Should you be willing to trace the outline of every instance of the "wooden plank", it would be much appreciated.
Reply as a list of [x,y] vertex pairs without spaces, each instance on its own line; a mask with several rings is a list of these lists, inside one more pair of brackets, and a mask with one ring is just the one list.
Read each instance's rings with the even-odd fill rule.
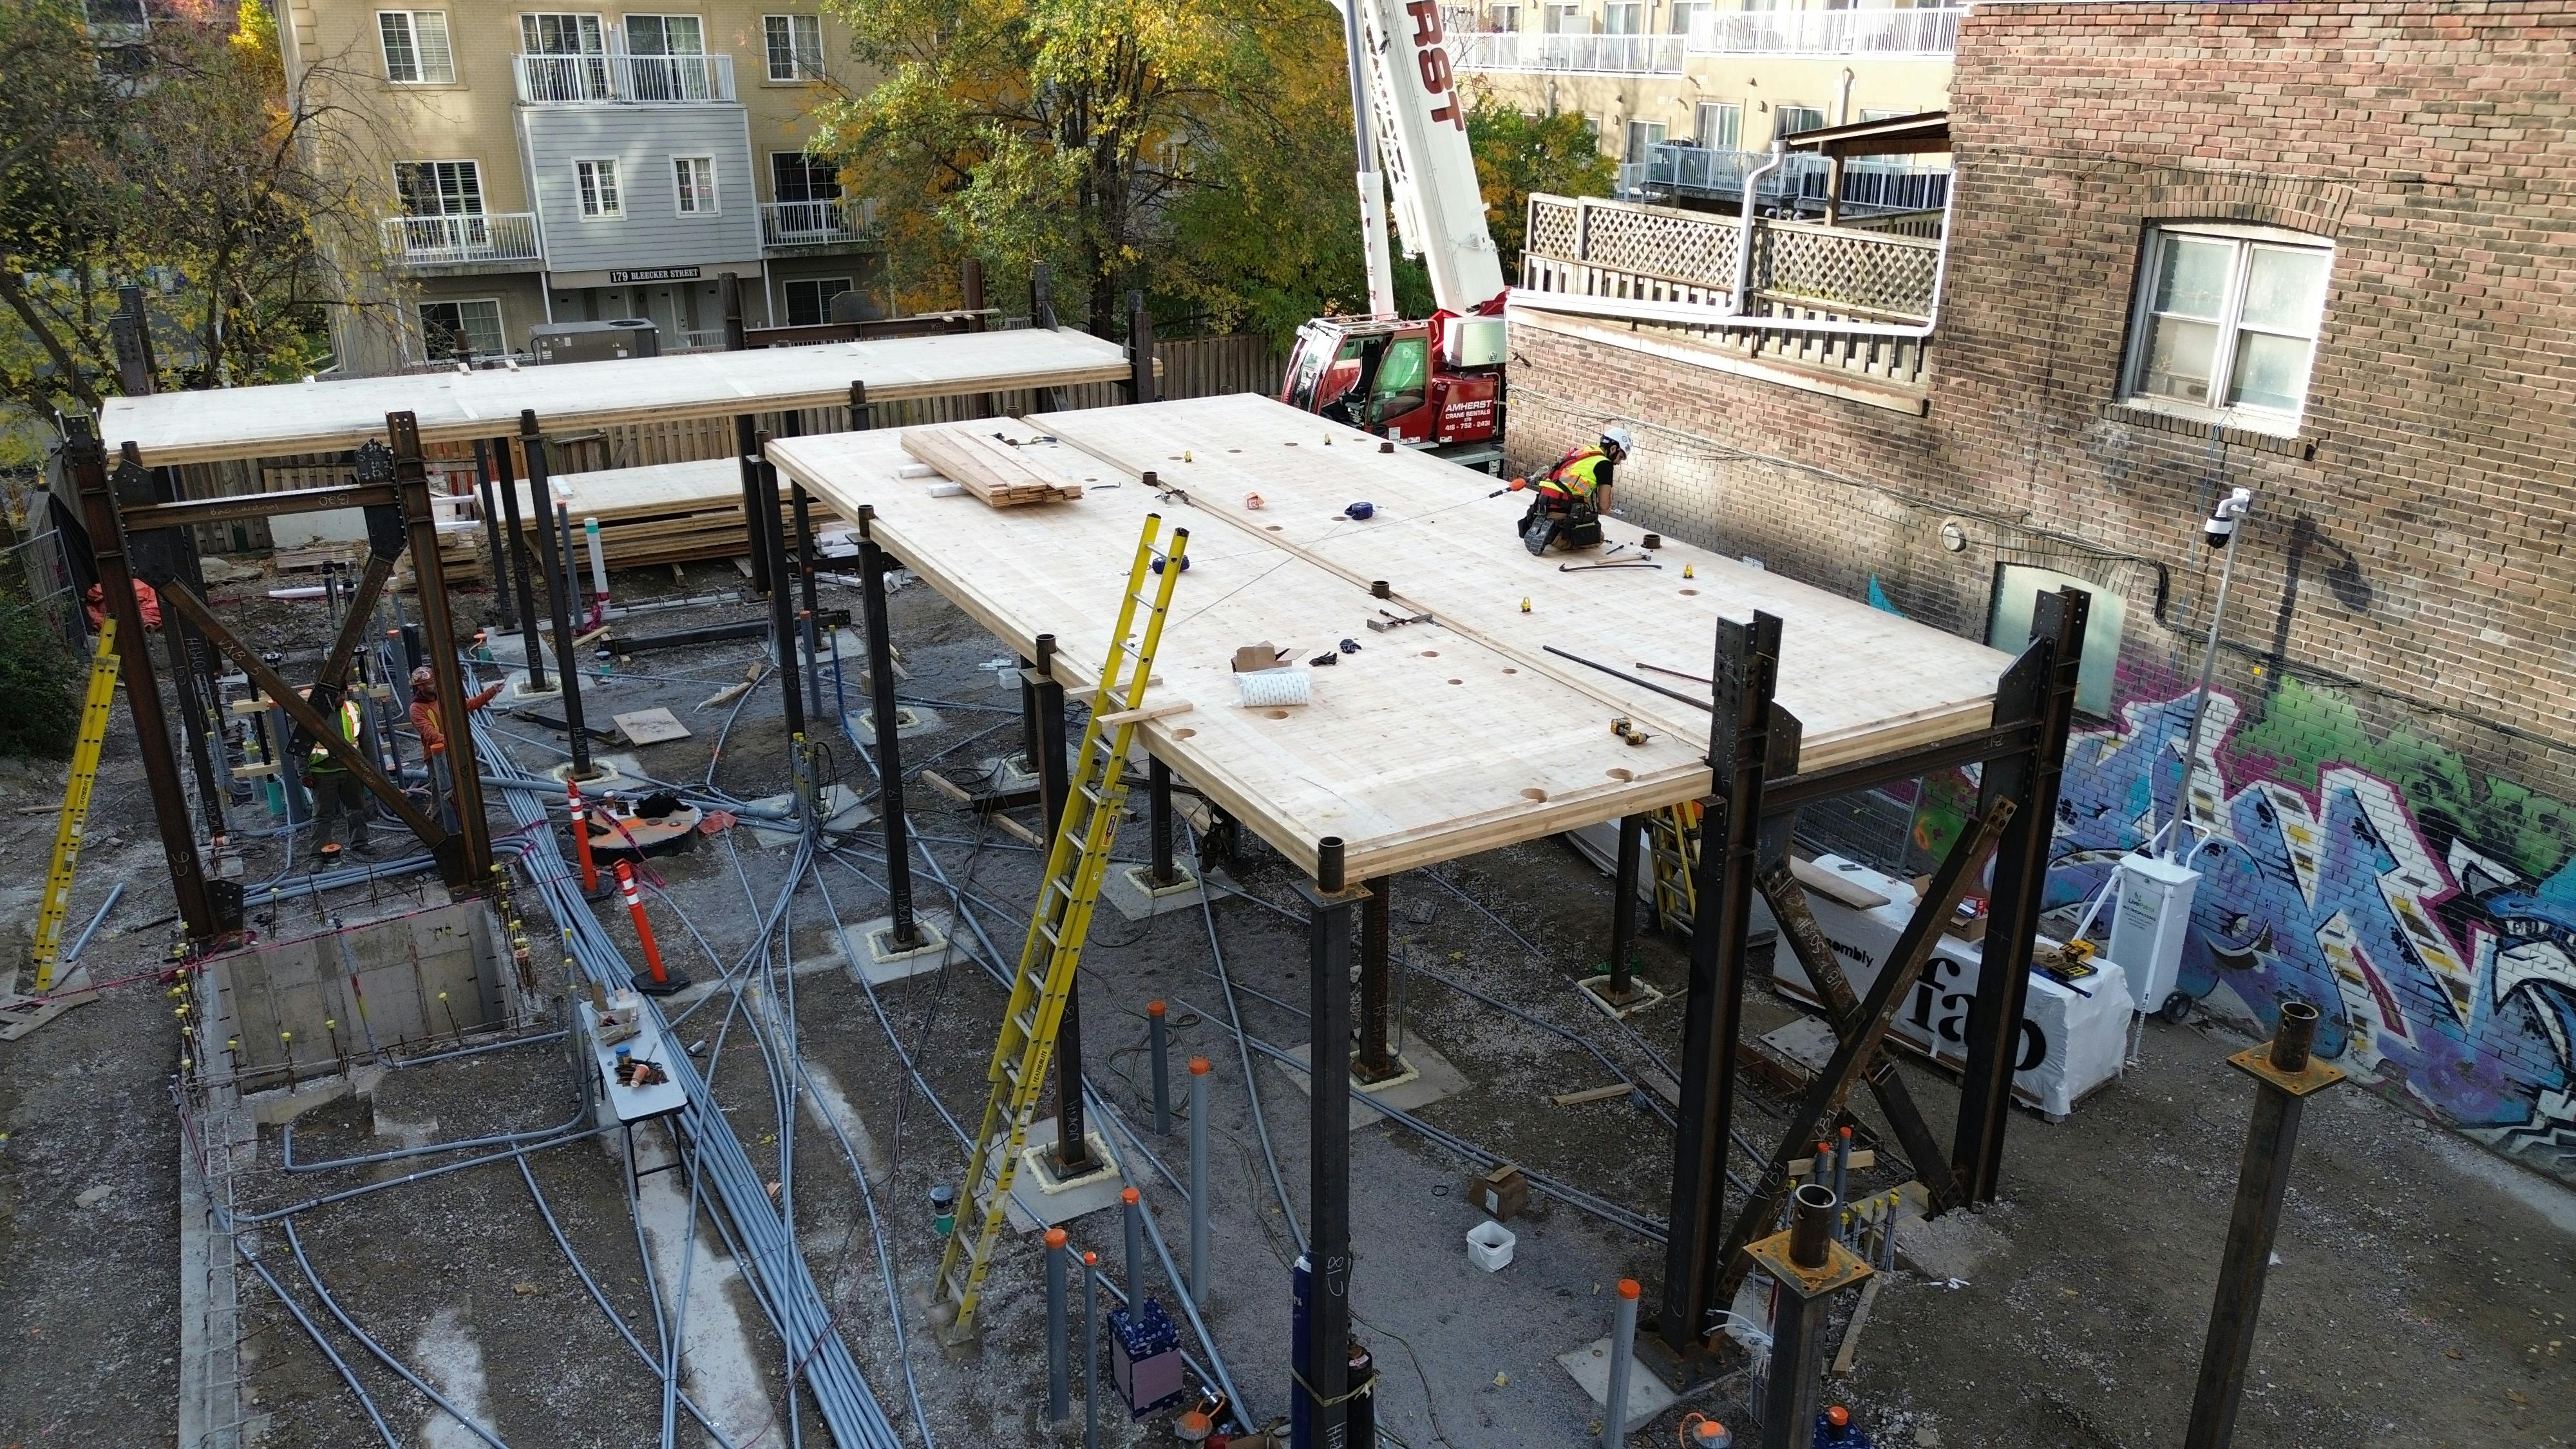
[[613,715],[613,722],[632,744],[642,745],[685,739],[690,736],[690,731],[665,707]]
[[1889,897],[1805,859],[1792,856],[1788,864],[1791,874],[1802,886],[1854,910],[1870,910],[1889,904]]
[[[1105,654],[1144,516],[1161,508],[1172,521],[1197,526],[1155,667],[1160,682],[1143,703],[1191,702],[1191,713],[1146,721],[1138,729],[1150,752],[1301,868],[1312,871],[1319,838],[1341,837],[1351,878],[1369,879],[1698,797],[1709,789],[1703,743],[1672,733],[1635,748],[1609,735],[1613,706],[1450,630],[1426,624],[1381,637],[1363,629],[1378,602],[1344,579],[1254,536],[1209,527],[1067,443],[1043,443],[1025,423],[982,423],[1022,439],[1022,459],[1072,482],[1100,479],[1077,508],[993,510],[968,497],[931,498],[924,479],[898,476],[910,457],[883,431],[773,440],[768,453],[781,469],[847,516],[873,505],[876,536],[922,578],[1023,657],[1041,632],[1058,636],[1057,670],[1076,691],[1091,684]],[[1314,676],[1315,701],[1291,710],[1237,706],[1231,652],[1242,641],[1269,638],[1311,654],[1345,636],[1365,636],[1369,646]],[[1532,747],[1533,721],[1547,724],[1545,747]]]
[[[1559,552],[1533,559],[1519,546],[1514,525],[1527,506],[1521,496],[1489,497],[1495,480],[1407,448],[1380,453],[1379,440],[1257,396],[1237,396],[1044,415],[1031,423],[1134,475],[1150,468],[1191,498],[1175,517],[1269,540],[1353,583],[1388,580],[1396,613],[1433,612],[1443,625],[1686,738],[1706,738],[1710,716],[1678,701],[1545,653],[1548,644],[1632,673],[1637,659],[1704,676],[1710,667],[1715,621],[1769,611],[1785,620],[1777,694],[1804,724],[1803,764],[1828,766],[1965,733],[1988,723],[1995,680],[2011,660],[1998,650],[1669,538],[1653,556],[1663,567],[1560,573],[1560,564],[1599,558]],[[1643,529],[1613,518],[1603,522],[1617,561],[1643,557]],[[1375,514],[1363,523],[1343,517],[1346,504],[1371,501]],[[1258,492],[1267,506],[1244,509],[1245,494]]]
[[852,381],[863,381],[872,401],[896,401],[1121,379],[1130,372],[1123,348],[1071,330],[1024,329],[747,351],[698,353],[609,361],[164,393],[111,399],[102,410],[101,431],[110,452],[132,440],[150,466],[348,449],[382,434],[388,412],[415,412],[424,442],[467,441],[515,432],[521,409],[534,409],[549,431],[560,433],[615,424],[654,423],[797,408],[845,406]]
[[906,451],[990,506],[1003,507],[1080,498],[1083,486],[1035,467],[1002,434],[980,421],[907,429],[899,435]]

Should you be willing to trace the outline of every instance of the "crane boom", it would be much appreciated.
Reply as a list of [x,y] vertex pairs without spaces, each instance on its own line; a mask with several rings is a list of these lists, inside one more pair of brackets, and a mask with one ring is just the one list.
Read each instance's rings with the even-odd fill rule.
[[1498,313],[1507,287],[1489,230],[1466,128],[1465,102],[1457,90],[1438,0],[1342,0],[1359,11],[1372,114],[1354,117],[1362,135],[1374,129],[1378,156],[1393,196],[1396,227],[1406,255],[1424,259],[1438,310],[1458,316]]

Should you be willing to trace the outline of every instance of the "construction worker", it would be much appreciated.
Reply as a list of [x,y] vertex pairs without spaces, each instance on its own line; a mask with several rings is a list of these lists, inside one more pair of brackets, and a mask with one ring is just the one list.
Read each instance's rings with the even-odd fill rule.
[[[452,809],[448,805],[450,781],[447,775],[447,746],[438,699],[436,674],[431,667],[424,665],[415,669],[410,677],[413,699],[408,713],[423,750],[433,789],[442,802],[442,816],[453,827]],[[464,701],[468,713],[485,707],[499,694],[504,684],[497,682]]]
[[1599,518],[1611,512],[1614,469],[1633,452],[1634,438],[1627,428],[1615,425],[1605,428],[1595,446],[1573,448],[1542,476],[1512,480],[1510,491],[1529,490],[1534,497],[1517,530],[1532,554],[1543,554],[1553,543],[1576,549],[1597,547],[1602,540]]
[[[303,782],[315,801],[316,857],[325,863],[337,861],[343,846],[335,839],[339,818],[344,814],[350,819],[348,846],[361,853],[368,852],[370,809],[365,786],[317,741],[309,752]],[[355,748],[361,737],[360,713],[355,702],[344,698],[338,706],[340,737]],[[310,690],[300,691],[309,699]]]

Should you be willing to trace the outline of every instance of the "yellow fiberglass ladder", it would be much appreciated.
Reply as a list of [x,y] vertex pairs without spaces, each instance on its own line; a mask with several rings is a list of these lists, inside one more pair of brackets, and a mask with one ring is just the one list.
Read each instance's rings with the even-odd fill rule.
[[1009,1211],[1010,1193],[1042,1095],[1065,1004],[1072,989],[1127,791],[1121,780],[1138,724],[1151,714],[1143,703],[1172,594],[1182,574],[1188,530],[1174,529],[1167,550],[1158,547],[1159,515],[1147,516],[1107,658],[1089,703],[1091,712],[1080,743],[1061,822],[1056,822],[1042,883],[989,1071],[989,1097],[964,1181],[971,1185],[972,1201],[950,1234],[939,1269],[940,1295],[956,1314],[947,1336],[952,1344],[972,1337],[981,1292]]
[[111,616],[100,623],[77,739],[42,898],[32,952],[34,1000],[14,997],[0,1001],[0,1040],[15,1040],[66,1009],[90,999],[85,995],[47,1000],[57,984],[63,933],[120,666],[114,649],[115,621]]
[[1653,896],[1658,925],[1687,935],[1695,918],[1695,877],[1699,846],[1696,829],[1700,809],[1695,801],[1656,810],[1649,817],[1648,826],[1654,875]]

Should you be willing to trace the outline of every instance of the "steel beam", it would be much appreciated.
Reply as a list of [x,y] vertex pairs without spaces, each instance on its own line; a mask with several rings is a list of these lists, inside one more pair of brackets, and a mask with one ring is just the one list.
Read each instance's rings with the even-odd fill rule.
[[1928,745],[1790,775],[1765,787],[1766,809],[1776,812],[1855,792],[1912,779],[1939,770],[1979,763],[2027,751],[2036,736],[2035,727],[2027,721],[2001,725]]
[[[213,943],[230,930],[221,920],[198,853],[194,823],[189,813],[129,565],[128,540],[116,494],[111,490],[103,448],[84,417],[65,419],[64,465],[81,501],[104,607],[115,617],[120,644],[116,652],[136,730],[141,759],[179,910],[191,942]],[[184,589],[184,585],[164,585],[164,596]]]
[[[390,413],[386,420],[403,520],[409,531],[415,583],[427,656],[436,681],[459,844],[453,859],[442,857],[451,887],[478,891],[488,884],[491,860],[479,771],[437,533],[437,521],[428,486],[415,413]],[[568,712],[578,707],[568,678],[565,695]],[[370,532],[374,534],[376,518],[370,515]]]
[[1750,921],[1781,628],[1780,619],[1758,611],[1749,624],[1719,619],[1712,671],[1714,709],[1707,757],[1716,791],[1704,814],[1687,994],[1671,1208],[1657,1337],[1684,1364],[1700,1363],[1714,1289],[1724,1262],[1717,1253],[1722,1218]]
[[2069,587],[2035,600],[2031,642],[1997,685],[1995,724],[2028,723],[2036,731],[2028,752],[1989,761],[1981,776],[1979,815],[2007,801],[2015,807],[2012,826],[1997,850],[1978,985],[1965,1022],[1966,1055],[1952,1155],[1953,1167],[1968,1202],[1982,1206],[1999,1196],[2002,1145],[2009,1119],[2034,940],[2044,899],[2061,777],[2081,666],[2089,593]]
[[121,512],[130,533],[177,527],[191,527],[319,511],[392,505],[398,501],[391,485],[340,485],[192,500],[125,505]]

